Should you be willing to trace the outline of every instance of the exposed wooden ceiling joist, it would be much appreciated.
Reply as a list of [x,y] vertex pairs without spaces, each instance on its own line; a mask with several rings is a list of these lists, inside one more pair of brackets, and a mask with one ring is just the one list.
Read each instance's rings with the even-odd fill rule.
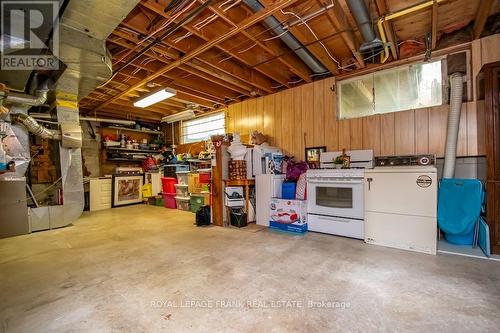
[[[338,66],[330,57],[329,53],[333,53],[329,50],[325,50],[323,46],[318,43],[314,43],[312,44],[308,43],[309,37],[306,37],[306,33],[302,32],[302,27],[296,25],[289,28],[289,32],[301,43],[304,45],[310,44],[306,48],[333,74],[338,74],[339,72]],[[276,12],[274,15],[278,20],[282,22],[286,22],[290,20],[290,18],[280,12]],[[272,5],[272,0],[262,0],[261,3],[267,8]]]
[[480,38],[482,33],[488,17],[495,1],[493,0],[480,0],[479,3],[478,9],[475,20],[473,30],[474,39],[476,39]]
[[[358,50],[359,46],[354,35],[352,27],[348,21],[345,13],[337,0],[332,0],[333,6],[332,10],[327,10],[326,14],[329,20],[338,33],[339,31],[342,39],[351,52],[355,58],[357,62],[358,68],[365,68],[365,63],[364,59],[362,55]],[[321,0],[317,0],[318,4],[322,4]]]
[[225,40],[232,37],[240,31],[245,29],[254,24],[278,10],[293,3],[298,0],[282,0],[251,16],[237,25],[237,27],[227,32],[222,34],[217,38],[213,39],[185,55],[178,60],[173,62],[169,65],[165,66],[158,71],[134,84],[130,88],[99,105],[96,109],[98,110],[110,104],[112,101],[117,99],[136,89],[161,76],[171,70],[194,58],[198,55],[206,51]]

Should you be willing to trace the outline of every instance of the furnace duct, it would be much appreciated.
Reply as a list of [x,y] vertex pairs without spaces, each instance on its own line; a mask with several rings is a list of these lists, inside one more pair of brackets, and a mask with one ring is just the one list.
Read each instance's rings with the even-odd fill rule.
[[24,125],[25,128],[31,133],[44,139],[61,140],[61,136],[60,131],[48,129],[41,125],[32,117],[26,114],[17,113],[15,114],[11,114],[11,118],[15,121]]
[[376,36],[370,16],[369,12],[364,0],[348,0],[347,3],[350,10],[357,24],[359,30],[362,36],[364,43],[360,47],[360,52],[363,53],[371,52],[375,52],[383,47],[383,42]]
[[460,73],[454,73],[450,75],[450,108],[448,116],[448,122],[446,143],[445,150],[445,156],[443,174],[443,178],[454,178],[457,147],[458,137],[463,91],[463,75]]

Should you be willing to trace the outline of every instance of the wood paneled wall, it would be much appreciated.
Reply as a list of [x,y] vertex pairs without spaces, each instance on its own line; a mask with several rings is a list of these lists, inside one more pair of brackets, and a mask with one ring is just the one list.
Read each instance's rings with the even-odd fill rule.
[[[448,105],[339,121],[336,114],[336,97],[332,88],[335,84],[335,78],[328,78],[270,95],[230,105],[226,112],[226,122],[227,132],[239,132],[243,135],[247,135],[256,130],[270,136],[271,144],[280,148],[299,159],[304,159],[304,147],[326,146],[328,151],[337,151],[343,149],[373,149],[376,155],[385,155],[427,153],[435,153],[439,156],[443,156],[446,136]],[[482,103],[468,102],[462,104],[461,122],[459,134],[458,156],[473,156],[484,155],[484,141],[480,134],[484,132],[484,119]]]

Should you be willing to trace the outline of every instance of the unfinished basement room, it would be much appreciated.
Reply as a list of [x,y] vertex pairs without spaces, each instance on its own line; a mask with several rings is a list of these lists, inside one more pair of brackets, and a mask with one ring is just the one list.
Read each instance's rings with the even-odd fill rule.
[[500,0],[1,0],[0,11],[0,332],[500,332]]

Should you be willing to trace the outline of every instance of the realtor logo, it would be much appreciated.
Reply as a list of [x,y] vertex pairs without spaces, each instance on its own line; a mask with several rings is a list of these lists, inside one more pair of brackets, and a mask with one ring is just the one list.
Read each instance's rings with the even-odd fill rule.
[[59,52],[59,1],[7,1],[1,0],[1,36],[0,45],[1,59],[0,70],[55,70],[59,69],[59,62],[58,58]]

